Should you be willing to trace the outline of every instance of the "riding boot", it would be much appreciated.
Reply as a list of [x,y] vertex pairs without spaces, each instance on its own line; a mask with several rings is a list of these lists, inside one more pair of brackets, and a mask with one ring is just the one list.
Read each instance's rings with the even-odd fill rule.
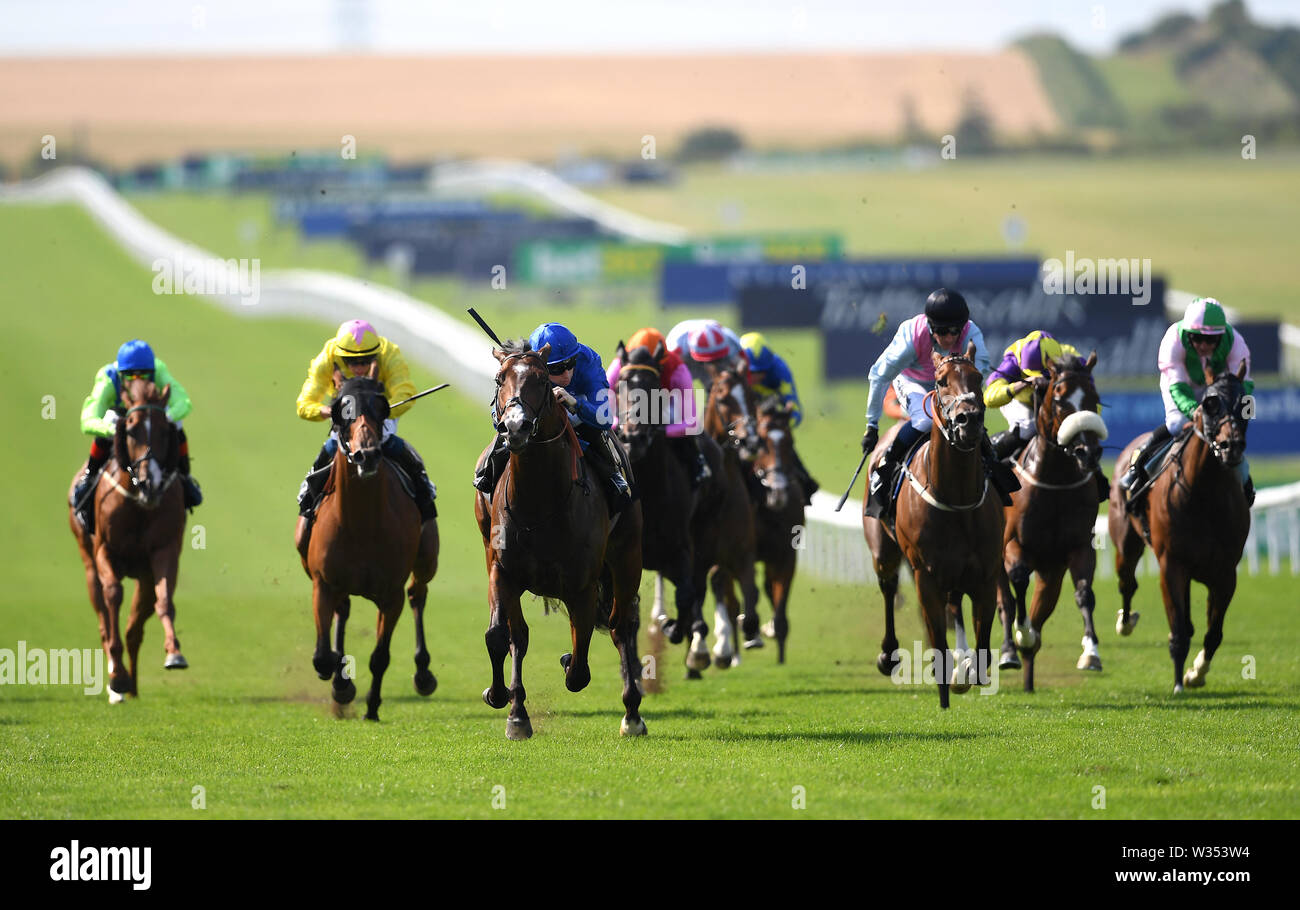
[[885,453],[877,469],[870,475],[871,479],[864,514],[878,519],[889,509],[891,493],[903,461],[914,442],[925,434],[907,422],[900,430]]
[[420,513],[422,523],[437,517],[436,503],[436,488],[429,478],[422,460],[418,453],[400,437],[392,434],[383,445],[384,454],[394,459],[410,478],[414,488],[414,498]]
[[70,504],[79,523],[88,531],[93,531],[93,495],[101,470],[110,457],[110,451],[105,445],[103,457],[97,457],[96,452],[101,447],[97,445],[92,448],[85,469],[79,478],[70,498]]
[[995,457],[999,460],[1005,459],[1014,453],[1022,441],[1016,428],[1011,428],[993,435],[990,440]]
[[315,508],[328,478],[328,468],[332,461],[333,454],[327,441],[322,447],[300,487],[297,499],[301,515],[308,517],[309,521],[314,515]]
[[473,486],[479,491],[490,497],[493,493],[497,480],[500,476],[509,458],[509,451],[503,437],[499,435],[493,440],[493,448],[474,475]]
[[1130,466],[1119,482],[1120,491],[1129,501],[1146,486],[1149,481],[1147,474],[1145,461],[1148,454],[1172,435],[1166,425],[1162,423],[1152,433],[1146,442],[1133,452]]
[[610,516],[620,513],[633,501],[632,491],[605,433],[598,429],[583,425],[577,429],[578,437],[588,443],[583,454],[593,472],[604,484],[608,497]]
[[1094,471],[1094,475],[1097,489],[1098,502],[1103,503],[1107,501],[1109,497],[1109,482],[1099,465]]
[[1256,497],[1256,490],[1253,482],[1253,478],[1247,476],[1243,489],[1246,499],[1248,507],[1253,507]]
[[190,472],[190,460],[188,454],[184,454],[179,457],[178,464],[178,470],[184,493],[184,507],[191,510],[203,502],[203,498],[200,487]]
[[797,451],[792,448],[794,466],[794,472],[804,494],[805,505],[811,506],[813,494],[819,489],[819,484],[812,478],[802,461]]
[[984,433],[981,439],[981,455],[985,472],[1004,507],[1012,505],[1011,493],[1020,489],[1020,484],[1013,471],[997,457],[992,443],[987,433]]

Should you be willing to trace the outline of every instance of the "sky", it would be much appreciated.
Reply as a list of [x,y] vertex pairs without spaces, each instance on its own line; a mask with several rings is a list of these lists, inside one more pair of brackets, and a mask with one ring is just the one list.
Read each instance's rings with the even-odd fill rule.
[[[61,0],[0,0],[0,56],[159,54],[319,54],[343,50],[401,54],[571,53],[854,50],[871,51],[992,51],[1029,32],[1051,29],[1084,51],[1109,53],[1123,35],[1175,10],[1203,15],[1213,0],[776,0],[457,0]],[[1265,23],[1300,25],[1300,0],[1246,0],[1252,17]]]

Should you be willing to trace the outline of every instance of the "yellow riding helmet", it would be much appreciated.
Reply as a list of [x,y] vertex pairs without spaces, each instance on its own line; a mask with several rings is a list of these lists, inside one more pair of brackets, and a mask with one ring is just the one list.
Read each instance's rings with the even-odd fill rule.
[[377,355],[380,348],[380,339],[374,327],[365,320],[356,319],[345,322],[341,325],[333,341],[338,352],[342,358],[369,357]]
[[766,372],[771,366],[773,358],[763,335],[758,332],[748,332],[740,338],[740,344],[749,359],[751,367],[758,372]]

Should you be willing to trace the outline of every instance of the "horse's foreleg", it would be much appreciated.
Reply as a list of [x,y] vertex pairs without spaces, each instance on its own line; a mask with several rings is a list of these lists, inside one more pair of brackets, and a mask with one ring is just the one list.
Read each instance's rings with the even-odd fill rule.
[[[720,668],[729,668],[733,660],[731,616],[737,612],[734,588],[735,579],[726,569],[719,567],[710,580],[715,602],[715,620],[713,630],[716,642],[712,653],[714,663]],[[703,633],[693,632],[691,643],[686,659],[687,667],[693,671],[708,668],[710,657],[706,642],[707,626]]]
[[110,679],[108,689],[110,703],[120,703],[132,688],[133,682],[123,659],[123,644],[121,635],[119,614],[123,596],[122,580],[115,573],[106,552],[102,548],[96,552],[96,565],[105,608],[107,631],[106,646]]
[[164,632],[165,661],[163,666],[167,669],[184,669],[189,666],[182,654],[174,623],[175,615],[174,594],[178,575],[179,557],[179,545],[154,553],[151,559],[151,570],[154,582],[154,612],[158,615]]
[[1032,632],[1032,647],[1026,647],[1022,645],[1021,652],[1024,659],[1024,692],[1034,692],[1034,675],[1036,655],[1041,647],[1041,635],[1043,626],[1052,613],[1059,598],[1065,571],[1064,566],[1054,566],[1049,569],[1039,571],[1036,576],[1036,580],[1028,627]]
[[350,704],[356,696],[355,673],[356,662],[348,658],[345,642],[345,628],[350,615],[350,598],[346,595],[338,595],[335,605],[335,634],[334,651],[336,662],[332,685],[332,695],[337,704]]
[[1099,641],[1094,624],[1095,595],[1092,585],[1096,562],[1096,555],[1091,545],[1080,548],[1069,555],[1068,565],[1074,587],[1074,597],[1083,619],[1084,631],[1082,642],[1082,653],[1076,664],[1078,669],[1100,671],[1102,667],[1099,651]]
[[1022,549],[1018,541],[1013,538],[1006,542],[1004,553],[1004,566],[1015,604],[1015,612],[1013,638],[1021,652],[1037,650],[1037,633],[1027,618],[1027,594],[1032,571],[1028,563],[1024,558]]
[[155,596],[152,577],[144,576],[138,580],[126,631],[125,640],[127,660],[131,679],[131,696],[138,696],[138,655],[143,639],[145,621],[153,611]]
[[519,591],[507,582],[494,563],[489,570],[489,626],[485,633],[485,640],[490,662],[492,678],[491,684],[483,693],[483,699],[489,706],[498,709],[505,707],[510,701],[510,694],[505,685],[503,670],[504,661],[511,648],[511,631],[509,626],[510,602],[518,603]]
[[1115,547],[1115,567],[1122,604],[1117,617],[1116,632],[1124,637],[1130,635],[1137,624],[1140,614],[1130,610],[1133,597],[1137,589],[1136,570],[1145,548],[1142,536],[1128,519],[1117,519],[1110,522],[1110,534]]
[[692,554],[689,548],[682,546],[669,563],[668,579],[674,584],[674,600],[676,619],[669,621],[661,602],[664,573],[656,573],[656,591],[657,615],[651,624],[666,628],[667,623],[671,622],[676,630],[689,628],[692,623],[692,616],[695,609],[697,591],[692,560]]
[[997,610],[1003,629],[1003,635],[998,666],[1000,670],[1018,669],[1022,666],[1013,638],[1015,612],[1014,601],[1005,567],[999,567],[997,582]]
[[998,586],[997,579],[990,579],[982,589],[974,593],[971,597],[972,622],[976,645],[976,681],[979,686],[988,686],[992,684],[993,657],[991,649],[992,626],[997,609]]
[[318,577],[313,579],[313,612],[316,630],[316,643],[312,661],[313,666],[319,678],[323,680],[330,679],[339,667],[342,655],[330,650],[329,637],[334,619],[338,595]]
[[1161,586],[1170,633],[1169,638],[1169,651],[1174,667],[1175,684],[1174,693],[1180,693],[1184,689],[1184,669],[1194,629],[1190,614],[1190,579],[1188,573],[1172,559],[1165,555],[1160,561]]
[[639,554],[630,547],[621,561],[610,566],[613,580],[613,604],[611,616],[611,638],[619,653],[623,688],[622,696],[625,712],[620,724],[620,734],[627,736],[646,735],[647,729],[639,711],[643,693],[641,681],[642,669],[637,652],[637,634],[640,624],[638,583],[641,573]]
[[788,602],[792,586],[796,565],[792,549],[792,556],[778,567],[774,567],[769,563],[764,574],[773,606],[773,630],[778,649],[778,663],[784,663],[786,658],[786,643],[789,631],[788,612]]
[[507,719],[506,730],[507,738],[517,740],[526,739],[532,736],[531,722],[525,707],[526,692],[522,680],[522,665],[529,646],[529,629],[524,618],[518,592],[513,590],[511,595],[504,605],[509,630],[509,648],[512,659],[512,670],[509,694],[511,709]]
[[895,604],[897,600],[900,559],[898,554],[890,558],[878,557],[875,561],[875,568],[884,606],[885,630],[881,645],[881,651],[876,660],[876,665],[880,673],[891,677],[893,672],[900,662],[899,645],[895,630]]
[[413,581],[407,592],[408,599],[414,615],[416,645],[414,659],[416,670],[414,677],[414,685],[418,695],[429,696],[434,692],[437,686],[437,679],[429,669],[430,656],[427,648],[423,621],[428,589],[427,582]]
[[975,673],[975,663],[969,647],[962,612],[962,594],[958,591],[948,593],[946,608],[948,615],[952,620],[955,632],[954,666],[951,681],[951,691],[956,694],[963,694],[970,689]]
[[597,587],[594,581],[567,602],[569,612],[571,628],[572,652],[561,657],[561,664],[565,671],[565,687],[572,692],[582,691],[590,682],[589,649],[594,626],[597,604]]
[[[743,603],[739,605],[729,606],[732,625],[731,634],[733,651],[737,656],[741,648],[740,634],[743,622],[746,627],[753,626],[754,632],[752,640],[755,644],[746,644],[746,647],[762,647],[762,640],[758,633],[758,606],[760,595],[756,580],[756,560],[751,558],[746,560],[739,576],[739,581]],[[751,622],[749,618],[751,614],[754,618]],[[739,663],[738,655],[734,662]],[[769,586],[767,595],[771,596]],[[748,633],[745,639],[750,640]]]
[[923,569],[916,569],[915,576],[917,593],[923,616],[931,651],[934,657],[934,672],[939,692],[940,705],[943,710],[949,707],[950,680],[952,672],[952,657],[947,646],[947,592],[940,589]]
[[1219,582],[1208,584],[1207,629],[1201,650],[1195,657],[1192,667],[1184,674],[1183,681],[1188,688],[1203,686],[1212,660],[1222,641],[1223,625],[1227,609],[1235,592],[1236,582],[1235,571],[1229,570]]
[[382,680],[390,661],[391,653],[390,648],[392,635],[402,612],[403,600],[400,588],[380,606],[376,629],[376,646],[369,660],[369,666],[372,676],[372,683],[366,699],[367,710],[365,716],[366,720],[379,721],[378,709],[382,701],[381,696]]

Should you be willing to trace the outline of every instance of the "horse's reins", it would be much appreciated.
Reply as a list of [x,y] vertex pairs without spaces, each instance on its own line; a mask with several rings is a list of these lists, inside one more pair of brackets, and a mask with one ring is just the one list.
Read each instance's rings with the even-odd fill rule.
[[[928,484],[923,486],[907,465],[903,465],[903,472],[913,490],[932,506],[942,511],[953,512],[962,512],[971,511],[982,506],[987,496],[989,477],[985,474],[980,498],[972,504],[952,505],[941,502],[929,492]],[[976,392],[967,392],[952,397],[947,403],[941,403],[938,409],[931,408],[936,415],[942,415],[943,419],[936,422],[946,443],[961,452],[968,453],[975,451],[976,446],[964,447],[957,444],[949,434],[947,429],[949,416],[958,403],[967,400],[980,398]],[[973,361],[963,355],[950,355],[939,362],[938,367],[954,362],[964,362],[974,366]],[[939,401],[937,384],[936,388],[927,392],[924,401],[933,399],[934,403]],[[927,467],[929,463],[929,452],[927,448],[925,455]]]
[[[146,451],[141,457],[124,465],[118,464],[119,470],[124,470],[131,479],[133,487],[138,486],[140,481],[135,472],[137,466],[153,458],[152,445],[146,445]],[[106,474],[111,486],[127,499],[144,505],[148,502],[141,494],[133,490],[128,491],[111,475]],[[165,406],[156,404],[132,405],[120,419],[125,420],[132,412],[154,410],[166,412]],[[174,469],[164,475],[164,481],[160,488],[160,494],[166,491],[179,476],[178,470]],[[151,435],[151,420],[146,416],[146,435]]]
[[[499,412],[504,415],[514,404],[518,404],[531,424],[531,429],[528,436],[529,444],[543,445],[554,442],[567,435],[573,435],[575,445],[581,450],[571,421],[562,415],[560,430],[554,436],[536,441],[535,437],[540,427],[540,423],[548,408],[554,405],[554,398],[550,394],[533,416],[529,417],[529,408],[520,395],[516,394],[506,402],[506,406]],[[531,532],[542,526],[544,520],[531,525],[524,524],[512,509],[508,497],[503,490],[503,510],[512,518],[522,531]],[[573,494],[573,490],[576,485],[576,480],[568,485],[568,491],[562,503],[544,517],[548,518],[566,508]],[[504,433],[504,419],[494,425],[500,435]],[[498,390],[503,383],[498,380]],[[525,357],[527,353],[518,356]],[[494,406],[497,404],[494,396]]]
[[[1098,469],[1094,467],[1083,473],[1078,481],[1067,484],[1054,484],[1038,480],[1026,470],[1020,462],[1028,452],[1028,445],[1017,459],[1013,460],[1012,466],[1016,473],[1030,485],[1047,490],[1060,491],[1067,491],[1077,489],[1091,482]],[[1039,431],[1038,436],[1044,443],[1060,450],[1068,455],[1069,451],[1065,446],[1056,441],[1055,434],[1045,434]],[[1053,412],[1057,407],[1057,401],[1044,394],[1043,399],[1045,403],[1050,401]],[[1042,410],[1041,404],[1036,407],[1036,412]],[[1035,398],[1040,397],[1036,390]],[[1082,413],[1077,411],[1073,413]]]

